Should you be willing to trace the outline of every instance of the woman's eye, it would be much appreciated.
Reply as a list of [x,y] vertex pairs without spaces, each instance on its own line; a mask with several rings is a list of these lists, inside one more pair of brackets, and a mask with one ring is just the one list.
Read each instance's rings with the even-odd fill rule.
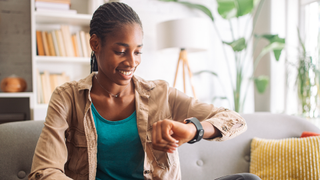
[[118,55],[122,55],[126,52],[120,52],[116,51],[114,52]]
[[137,52],[134,54],[138,55],[142,54],[142,52]]

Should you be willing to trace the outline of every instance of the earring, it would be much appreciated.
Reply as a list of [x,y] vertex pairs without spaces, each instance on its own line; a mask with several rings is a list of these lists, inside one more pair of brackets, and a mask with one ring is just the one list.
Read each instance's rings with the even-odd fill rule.
[[90,71],[90,75],[94,70],[94,60],[95,62],[94,58],[95,60],[94,55],[95,57],[94,52],[93,50],[91,54],[90,63],[91,68]]
[[94,71],[98,71],[98,66],[96,58],[95,53],[96,52],[92,51],[91,56],[91,73]]

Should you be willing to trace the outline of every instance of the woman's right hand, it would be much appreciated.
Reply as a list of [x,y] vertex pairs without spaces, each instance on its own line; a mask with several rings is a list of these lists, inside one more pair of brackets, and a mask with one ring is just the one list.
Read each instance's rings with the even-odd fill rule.
[[186,124],[176,121],[166,119],[154,123],[153,125],[152,136],[152,141],[153,149],[167,152],[172,153],[176,150],[176,148],[185,143],[188,142],[193,139],[196,133],[196,129],[194,125],[192,123],[188,124]]

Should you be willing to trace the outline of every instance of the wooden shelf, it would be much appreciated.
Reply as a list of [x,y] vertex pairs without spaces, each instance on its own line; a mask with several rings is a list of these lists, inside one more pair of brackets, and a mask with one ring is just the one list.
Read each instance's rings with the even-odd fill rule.
[[79,63],[90,64],[90,58],[86,57],[65,57],[49,56],[36,56],[35,60],[36,60],[37,63]]
[[14,93],[4,92],[0,92],[0,98],[15,98],[26,97],[30,98],[34,95],[33,94],[32,92],[22,92]]
[[82,26],[88,26],[90,25],[90,21],[92,17],[92,15],[84,14],[57,14],[38,12],[36,12],[34,13],[36,18],[35,18],[37,25],[38,23],[43,24],[64,24]]

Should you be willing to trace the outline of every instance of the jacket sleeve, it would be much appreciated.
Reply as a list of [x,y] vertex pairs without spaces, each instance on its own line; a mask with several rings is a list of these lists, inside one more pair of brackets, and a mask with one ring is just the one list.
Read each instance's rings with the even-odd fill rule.
[[45,120],[44,127],[37,143],[33,160],[32,165],[31,172],[29,176],[29,180],[47,180],[52,179],[67,180],[71,179],[64,174],[64,166],[67,160],[67,149],[65,141],[65,132],[68,128],[67,120],[69,111],[70,105],[66,105],[66,102],[70,102],[68,96],[62,96],[57,89],[53,93],[50,100],[48,108],[47,115]]
[[238,135],[246,131],[247,125],[244,119],[236,112],[222,107],[218,108],[211,104],[202,103],[188,96],[174,88],[169,87],[169,102],[171,109],[172,116],[174,120],[182,121],[187,118],[195,117],[201,121],[206,121],[210,123],[220,131],[223,137],[218,137],[211,139],[206,140],[224,141],[233,138]]

